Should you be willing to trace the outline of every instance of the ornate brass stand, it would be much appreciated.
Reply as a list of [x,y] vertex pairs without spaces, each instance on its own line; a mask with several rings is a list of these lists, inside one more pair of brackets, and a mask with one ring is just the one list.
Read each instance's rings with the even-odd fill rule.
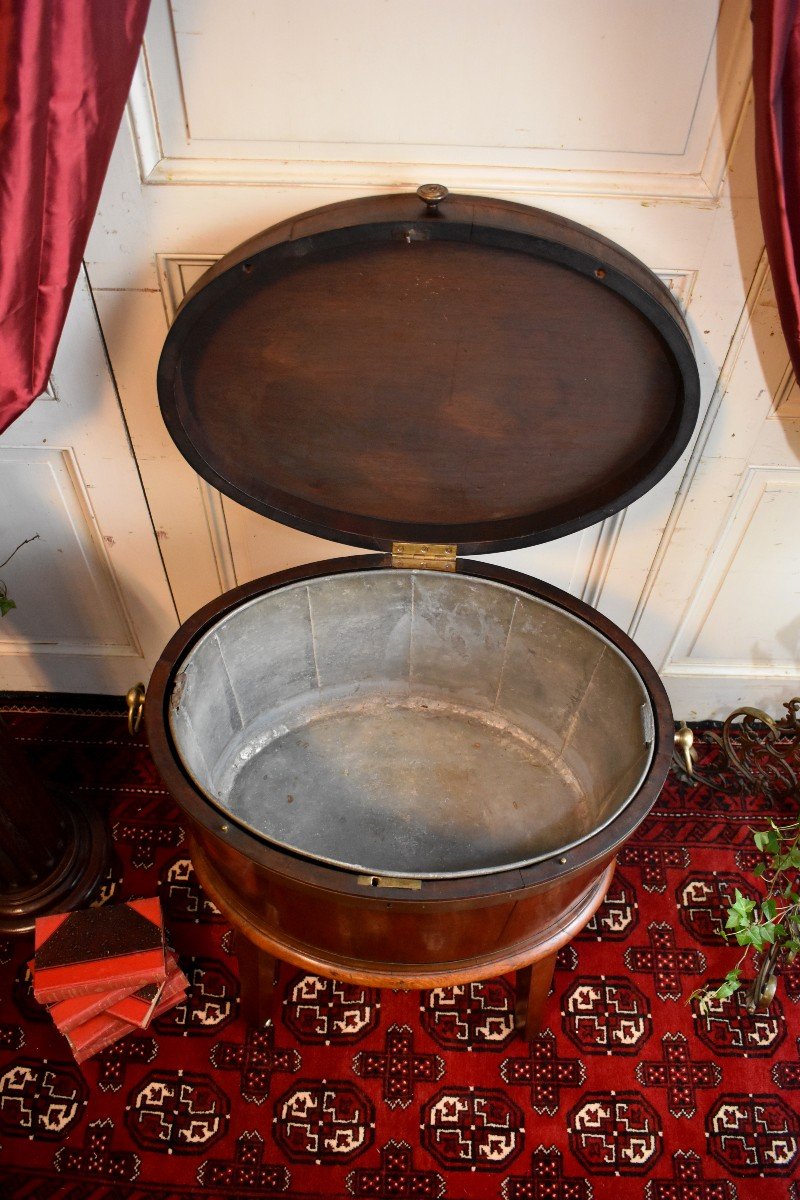
[[[709,730],[703,732],[702,741],[713,749],[711,755],[703,761],[701,769],[697,767],[698,749],[685,750],[678,731],[673,764],[678,773],[691,782],[705,784],[715,789],[740,794],[759,792],[775,803],[790,798],[800,802],[800,696],[783,703],[787,715],[777,720],[758,708],[741,707],[728,714],[720,732]],[[746,995],[746,1006],[750,1012],[767,1007],[775,994],[779,964],[784,952],[782,944],[774,944],[761,959],[758,972]],[[794,937],[800,936],[800,929],[792,918]]]

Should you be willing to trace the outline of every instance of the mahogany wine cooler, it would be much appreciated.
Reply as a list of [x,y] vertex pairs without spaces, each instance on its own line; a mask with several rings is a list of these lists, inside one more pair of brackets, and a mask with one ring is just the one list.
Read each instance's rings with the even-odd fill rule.
[[165,649],[149,684],[145,717],[155,762],[188,822],[192,858],[201,883],[237,931],[245,1010],[255,1022],[267,1018],[276,958],[328,976],[374,986],[429,988],[518,971],[518,1019],[532,1035],[541,1019],[556,951],[584,925],[607,893],[617,850],[647,814],[665,780],[674,741],[670,706],[654,668],[631,640],[597,611],[551,585],[473,557],[560,538],[603,520],[654,487],[685,449],[697,417],[699,382],[686,325],[668,290],[647,268],[619,247],[577,224],[522,205],[461,195],[431,184],[418,192],[338,203],[286,221],[235,249],[202,278],[181,307],[161,355],[158,384],[163,416],[184,457],[213,486],[253,510],[302,530],[371,551],[284,571],[231,590],[187,620]]

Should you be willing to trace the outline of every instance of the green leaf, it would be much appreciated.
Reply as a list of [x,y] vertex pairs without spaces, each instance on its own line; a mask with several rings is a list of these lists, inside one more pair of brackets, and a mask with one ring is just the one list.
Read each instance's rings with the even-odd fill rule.
[[761,937],[760,932],[757,926],[748,926],[737,930],[736,935],[737,942],[741,946],[753,945],[759,950],[761,947]]
[[0,595],[0,617],[6,616],[8,612],[17,607],[15,601],[6,595]]
[[701,1013],[707,1012],[710,1000],[714,998],[725,1000],[729,999],[741,986],[739,966],[730,970],[716,989],[696,993],[700,999],[700,1009]]
[[776,914],[776,905],[775,900],[771,898],[767,898],[762,903],[761,907],[764,917],[769,921],[773,921]]
[[754,834],[754,842],[758,850],[762,851],[767,844],[768,838],[768,833],[765,831],[756,831]]
[[[756,906],[755,901],[746,897],[736,887],[735,892],[735,902],[729,906],[729,914],[736,914],[739,923],[745,923],[749,921],[751,914]],[[731,924],[727,927],[734,927]]]
[[728,999],[742,986],[738,980],[726,980],[715,990],[714,995],[718,998],[724,1000]]
[[760,862],[753,868],[753,874],[757,877],[763,876],[766,869],[766,865],[764,862]]
[[740,929],[735,936],[740,946],[752,945],[758,950],[762,949],[765,944],[773,944],[776,936],[776,927],[772,922],[762,924],[754,923]]

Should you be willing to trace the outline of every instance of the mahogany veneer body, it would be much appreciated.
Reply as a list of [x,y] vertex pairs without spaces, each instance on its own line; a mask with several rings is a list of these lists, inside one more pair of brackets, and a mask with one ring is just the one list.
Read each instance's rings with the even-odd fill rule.
[[[281,850],[237,825],[192,785],[172,745],[166,708],[176,668],[191,645],[227,611],[251,597],[300,579],[389,565],[384,555],[327,561],[286,571],[238,588],[204,607],[181,628],[166,648],[151,680],[145,713],[151,749],[162,777],[187,818],[193,860],[201,883],[237,931],[258,952],[244,951],[242,976],[245,987],[269,993],[270,957],[280,958],[320,974],[372,986],[423,988],[487,978],[542,962],[540,969],[520,977],[520,1015],[530,1010],[529,1036],[541,1018],[555,952],[583,927],[603,899],[611,880],[615,852],[647,813],[664,782],[671,752],[672,728],[668,701],[655,671],[633,642],[594,610],[550,585],[493,566],[461,561],[457,569],[461,574],[503,582],[565,608],[592,625],[627,656],[645,681],[655,713],[655,752],[645,779],[630,803],[612,822],[566,854],[521,868],[462,878],[422,880],[418,889],[365,886],[354,873]],[[264,1019],[264,1002],[245,994],[245,1007],[255,1019]]]
[[603,869],[590,868],[563,883],[494,897],[454,902],[406,901],[343,897],[283,879],[252,863],[241,864],[217,838],[190,839],[190,854],[203,887],[236,930],[243,1010],[246,1020],[258,1026],[271,1017],[277,958],[322,975],[365,986],[411,989],[452,986],[517,970],[516,1024],[530,1038],[540,1032],[557,951],[582,929],[601,904],[610,886],[615,864],[614,859]]

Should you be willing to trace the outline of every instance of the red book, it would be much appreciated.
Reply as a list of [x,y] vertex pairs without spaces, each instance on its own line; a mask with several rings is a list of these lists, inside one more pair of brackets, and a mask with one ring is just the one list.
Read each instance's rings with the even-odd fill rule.
[[[81,1063],[122,1038],[136,1031],[137,1027],[120,1018],[111,1016],[107,1013],[102,1013],[70,1031],[66,1035],[76,1061]],[[162,998],[155,1010],[154,1015],[159,1015],[178,1004],[185,994],[186,988],[185,977],[179,972],[183,979],[183,984],[176,979],[176,989],[168,999]]]
[[153,1013],[153,1019],[172,1009],[184,998],[188,989],[188,982],[181,971],[178,977],[166,983],[160,1000]]
[[166,954],[167,981],[163,984],[148,984],[134,993],[128,988],[76,997],[55,1003],[49,1010],[54,1022],[61,1032],[65,1034],[103,1012],[141,1028],[146,1028],[163,999],[169,999],[181,990],[185,993],[188,983],[172,951],[167,947]]
[[147,1028],[164,989],[166,983],[149,983],[134,992],[119,998],[107,1006],[107,1012],[111,1015],[124,1020],[140,1028]]
[[188,989],[188,981],[172,952],[167,950],[168,965],[168,975],[160,998],[154,1010],[153,1017],[157,1016],[171,1008],[183,997]]
[[49,1011],[54,1022],[62,1033],[66,1033],[78,1025],[87,1021],[92,1017],[107,1010],[113,1005],[132,994],[131,986],[125,986],[111,991],[92,993],[63,1000],[53,1004]]
[[125,986],[133,990],[149,982],[162,983],[166,978],[161,910],[157,897],[123,904],[43,917],[36,920],[36,949],[34,961],[34,994],[38,1000],[50,1003],[90,993],[105,992]]
[[135,1027],[119,1018],[109,1016],[107,1013],[101,1013],[69,1031],[66,1035],[76,1061],[80,1063],[96,1054],[109,1045],[130,1033],[135,1032]]
[[119,1002],[108,1006],[108,1010],[111,1015],[117,1016],[141,1028],[147,1028],[153,1016],[164,1010],[161,1006],[163,1002],[178,994],[184,994],[188,986],[188,981],[180,968],[176,957],[170,947],[165,947],[166,965],[166,982],[162,985],[148,984]]

